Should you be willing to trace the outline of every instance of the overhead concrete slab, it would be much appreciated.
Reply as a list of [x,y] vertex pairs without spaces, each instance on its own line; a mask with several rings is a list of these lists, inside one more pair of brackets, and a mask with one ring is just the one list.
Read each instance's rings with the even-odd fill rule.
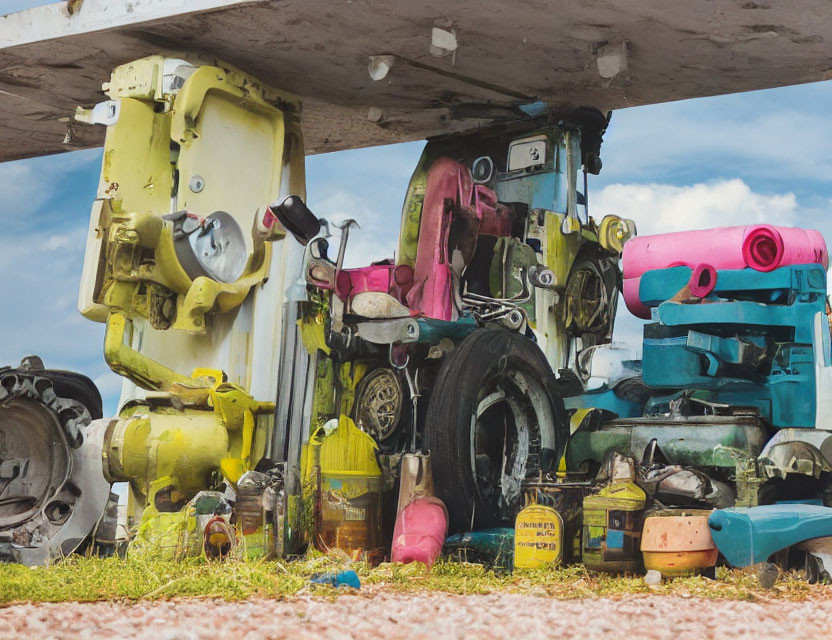
[[67,121],[77,105],[88,106],[105,99],[100,88],[116,65],[151,54],[215,56],[303,98],[305,134],[308,154],[411,140],[524,116],[520,106],[538,103],[525,110],[594,105],[602,110],[832,79],[832,5],[826,0],[805,0],[797,4],[772,0],[704,0],[670,3],[665,0],[574,1],[409,0],[69,0],[0,17],[0,161],[96,146],[103,142],[103,127],[71,126]]

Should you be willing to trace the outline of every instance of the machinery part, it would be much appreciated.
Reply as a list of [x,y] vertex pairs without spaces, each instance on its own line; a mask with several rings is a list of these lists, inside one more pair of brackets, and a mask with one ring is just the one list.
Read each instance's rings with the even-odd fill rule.
[[359,428],[370,435],[378,442],[383,442],[392,436],[400,426],[402,417],[402,410],[404,403],[404,393],[400,378],[394,370],[387,368],[377,368],[367,373],[361,380],[356,391],[354,409],[354,420]]
[[[137,321],[148,318],[153,308],[147,301],[147,288],[159,285],[174,293],[176,314],[153,326],[202,334],[213,332],[211,344],[221,344],[232,323],[206,326],[207,315],[224,314],[247,302],[249,290],[268,279],[274,284],[281,266],[272,265],[272,245],[258,235],[258,215],[281,191],[298,192],[303,151],[298,132],[299,101],[225,64],[192,66],[181,60],[152,56],[114,68],[107,92],[119,105],[117,117],[99,120],[108,124],[101,184],[92,210],[78,307],[87,318],[103,323],[111,312],[120,312]],[[176,211],[188,211],[199,230],[176,239],[175,225],[163,219]],[[144,351],[152,351],[169,337],[149,334],[143,344]],[[282,227],[266,239],[279,241],[285,234]],[[217,361],[200,353],[201,362],[215,367]]]
[[174,214],[174,245],[179,262],[191,280],[204,276],[222,283],[234,283],[244,274],[248,257],[242,230],[236,220],[227,212],[217,211],[204,218],[185,212]]
[[823,429],[805,428],[785,428],[777,431],[759,454],[759,463],[760,473],[763,478],[780,478],[784,480],[793,475],[802,475],[815,478],[819,478],[823,472],[832,471],[832,433]]
[[832,580],[832,547],[832,538],[827,537],[805,541],[796,547],[805,552],[805,562],[804,567],[807,579],[810,584],[814,584],[818,583],[829,584]]
[[356,323],[357,335],[368,342],[385,345],[401,342],[413,342],[419,339],[420,333],[419,320],[409,318],[394,318],[387,320],[376,320]]
[[474,184],[486,184],[491,181],[495,173],[495,166],[493,160],[488,156],[481,156],[473,161],[471,167],[471,172]]
[[127,378],[142,388],[152,390],[169,390],[174,384],[193,387],[205,386],[202,382],[183,376],[148,357],[142,353],[128,346],[132,340],[133,323],[121,313],[112,313],[107,320],[104,344],[104,359],[114,372]]
[[594,336],[595,340],[591,342],[585,341],[585,346],[607,341],[611,332],[616,307],[617,295],[616,285],[617,277],[616,270],[603,264],[601,260],[588,257],[576,259],[568,278],[565,291],[564,322],[565,328],[574,334]]
[[746,452],[748,456],[755,457],[762,450],[769,436],[769,429],[757,416],[698,416],[686,418],[632,418],[610,421],[600,425],[590,425],[575,432],[570,440],[566,456],[567,470],[578,471],[588,463],[592,466],[600,464],[611,450],[638,458],[653,439],[657,439],[658,446],[670,463],[697,468],[721,468],[731,470],[736,468],[736,459],[729,454],[733,451]]
[[0,559],[21,563],[31,566],[40,565],[72,553],[85,541],[102,518],[110,496],[110,486],[102,474],[101,447],[104,431],[109,421],[91,422],[92,415],[101,416],[101,399],[93,383],[84,376],[68,372],[46,370],[38,357],[23,360],[21,368],[0,370]]
[[305,246],[316,236],[321,232],[321,222],[306,205],[301,197],[296,195],[290,195],[269,206],[269,210],[283,227],[293,235],[298,242]]
[[744,567],[766,561],[777,552],[800,543],[819,538],[832,537],[832,509],[815,504],[782,503],[745,508],[720,509],[713,512],[707,521],[713,540],[728,563],[736,567]]
[[473,332],[444,360],[434,383],[425,425],[425,445],[432,455],[437,494],[449,508],[451,533],[508,522],[514,517],[521,504],[522,493],[521,484],[528,474],[552,468],[564,448],[569,431],[563,403],[556,390],[555,378],[542,353],[534,343],[514,332],[484,329]]
[[526,319],[526,317],[522,309],[516,308],[508,310],[498,321],[507,329],[517,331],[522,327]]
[[[218,372],[212,388],[180,388],[178,394],[157,394],[149,399],[131,401],[122,408],[119,418],[112,420],[107,429],[99,455],[104,461],[104,475],[110,482],[129,482],[128,526],[137,525],[144,509],[150,508],[158,514],[178,512],[197,492],[216,485],[220,474],[233,485],[263,457],[265,443],[263,438],[255,438],[255,427],[263,428],[263,421],[270,420],[275,408],[273,403],[256,401],[239,386],[223,382]],[[206,380],[210,372],[199,371]]]
[[536,265],[532,265],[529,269],[528,273],[529,283],[534,287],[548,289],[555,289],[555,273],[550,269]]
[[599,244],[608,251],[619,254],[623,251],[623,247],[630,238],[636,236],[637,232],[635,223],[632,220],[620,218],[614,215],[607,215],[602,220],[599,226],[598,235]]

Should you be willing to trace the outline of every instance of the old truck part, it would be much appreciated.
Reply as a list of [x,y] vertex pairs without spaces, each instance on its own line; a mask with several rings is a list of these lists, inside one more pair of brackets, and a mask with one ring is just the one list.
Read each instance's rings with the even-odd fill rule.
[[101,448],[107,421],[101,421],[101,399],[92,381],[77,373],[45,369],[39,356],[25,358],[18,368],[0,369],[0,559],[34,566],[57,560],[73,552],[86,541],[100,533],[111,550],[115,542],[113,522],[103,523],[105,508],[110,500],[110,485],[102,476]]
[[429,404],[407,431],[379,437],[382,452],[394,453],[409,434],[414,445],[432,450],[438,495],[448,506],[452,532],[511,522],[521,503],[521,484],[527,475],[555,469],[569,432],[553,370],[568,367],[582,350],[610,340],[618,290],[618,256],[624,242],[636,232],[633,223],[610,215],[599,225],[587,215],[580,175],[599,168],[600,138],[608,122],[602,114],[586,109],[551,118],[429,140],[413,174],[405,199],[396,258],[358,269],[343,269],[338,260],[330,261],[320,240],[311,242],[306,282],[327,297],[330,321],[321,328],[328,352],[321,357],[372,382],[357,384],[355,408],[358,423],[375,435],[379,429],[366,415],[366,407],[384,396],[386,422],[403,423],[403,384],[393,373],[397,368],[408,381],[409,395]]
[[[318,222],[304,206],[303,143],[298,123],[299,103],[295,97],[270,88],[245,73],[213,60],[184,60],[154,56],[117,67],[105,87],[109,100],[100,108],[77,110],[76,119],[107,127],[99,193],[93,206],[78,308],[87,318],[107,324],[104,355],[113,370],[125,377],[120,414],[108,426],[104,444],[105,474],[109,480],[129,482],[128,525],[137,526],[146,506],[161,513],[179,510],[198,490],[212,488],[223,480],[233,484],[272,448],[279,364],[294,350],[285,335],[298,331],[284,309],[284,293],[300,269],[301,247],[287,233],[305,242],[318,232]],[[304,400],[298,397],[292,423],[300,425]],[[287,410],[292,403],[288,393],[280,405]],[[289,455],[284,447],[275,458]]]
[[[815,499],[829,503],[830,439],[827,407],[830,340],[826,314],[826,246],[816,231],[758,226],[728,229],[721,241],[729,242],[708,275],[710,281],[700,295],[692,295],[691,281],[697,265],[672,266],[664,263],[692,258],[670,248],[718,236],[718,229],[642,238],[625,247],[625,273],[634,284],[626,300],[632,311],[651,310],[653,322],[645,326],[642,363],[613,368],[601,358],[602,369],[630,379],[631,385],[607,384],[576,402],[618,412],[620,417],[591,410],[571,439],[566,458],[569,470],[595,469],[612,450],[643,460],[657,456],[666,464],[687,466],[707,474],[719,500],[700,499],[699,504],[721,507],[735,485],[737,505],[751,507],[780,500]],[[692,506],[695,502],[670,503]]]

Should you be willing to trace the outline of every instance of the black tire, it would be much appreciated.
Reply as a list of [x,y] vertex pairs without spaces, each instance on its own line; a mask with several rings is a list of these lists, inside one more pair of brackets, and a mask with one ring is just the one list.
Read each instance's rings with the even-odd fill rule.
[[569,433],[567,416],[551,368],[537,345],[522,335],[510,331],[481,329],[468,336],[443,362],[433,387],[425,423],[425,446],[430,451],[437,495],[445,502],[449,513],[450,533],[510,523],[521,505],[520,481],[528,474],[541,470],[553,470],[562,454]]

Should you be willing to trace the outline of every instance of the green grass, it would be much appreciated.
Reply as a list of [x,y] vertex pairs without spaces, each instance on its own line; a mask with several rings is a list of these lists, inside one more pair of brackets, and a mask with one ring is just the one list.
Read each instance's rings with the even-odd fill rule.
[[[336,590],[309,584],[309,578],[316,573],[344,568],[345,561],[336,557],[318,556],[297,562],[268,561],[215,563],[194,559],[177,562],[135,559],[122,560],[73,557],[49,567],[29,568],[18,565],[0,565],[0,603],[70,601],[165,599],[175,597],[208,597],[235,600],[253,597],[286,597],[302,592],[331,596]],[[405,592],[436,591],[460,594],[515,593],[564,599],[590,597],[620,597],[636,594],[671,594],[695,597],[746,600],[779,598],[799,599],[832,596],[832,587],[807,584],[797,572],[781,576],[773,591],[759,589],[754,571],[719,569],[717,581],[699,577],[681,578],[653,587],[646,586],[640,577],[620,577],[589,573],[580,565],[501,576],[474,564],[442,561],[428,573],[422,565],[382,565],[372,570],[362,564],[352,565],[359,574],[365,589]]]

